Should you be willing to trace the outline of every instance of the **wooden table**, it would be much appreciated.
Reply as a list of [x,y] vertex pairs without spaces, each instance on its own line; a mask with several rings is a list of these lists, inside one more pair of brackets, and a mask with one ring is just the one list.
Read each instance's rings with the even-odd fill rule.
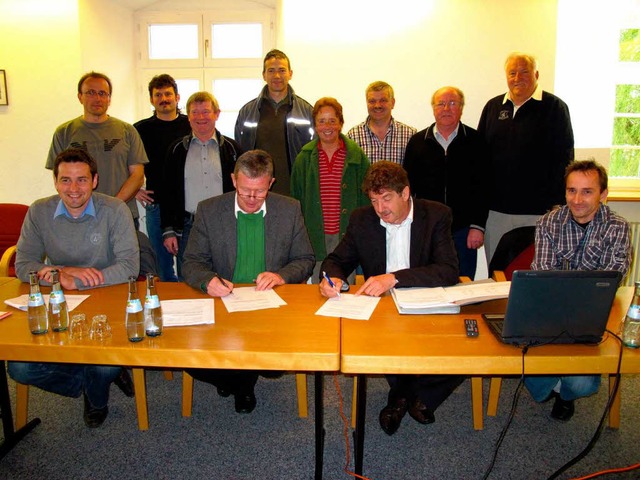
[[[341,372],[357,375],[357,408],[356,429],[354,433],[355,473],[362,474],[366,401],[366,374],[454,374],[471,375],[474,428],[482,429],[482,376],[522,375],[522,353],[520,349],[498,341],[480,316],[480,312],[493,313],[504,312],[506,301],[496,301],[464,307],[462,313],[457,315],[399,315],[391,297],[387,296],[381,300],[369,322],[343,319],[341,341]],[[615,338],[607,335],[606,339],[598,346],[576,345],[551,345],[529,349],[525,359],[525,374],[608,374],[613,378],[617,367],[620,345]],[[609,319],[608,328],[616,333],[630,302],[634,289],[624,286],[618,291]],[[640,372],[640,353],[631,349],[624,349],[622,373]],[[466,338],[463,318],[474,318],[478,320],[479,338]],[[619,426],[619,392],[610,414],[610,426]],[[495,414],[499,389],[490,396],[489,414]]]
[[[275,290],[288,304],[279,308],[249,312],[228,313],[221,300],[215,298],[215,325],[165,328],[161,336],[134,343],[128,341],[124,325],[127,284],[86,291],[91,295],[73,312],[84,312],[89,320],[95,314],[106,314],[113,331],[112,339],[102,343],[88,339],[70,340],[67,333],[49,333],[42,335],[31,335],[27,325],[26,313],[10,308],[15,313],[0,323],[0,358],[4,360],[60,362],[132,366],[140,429],[148,428],[146,398],[144,384],[144,367],[179,368],[212,368],[301,371],[315,372],[316,392],[316,478],[321,478],[324,431],[322,405],[322,372],[339,371],[339,319],[315,316],[315,311],[325,302],[314,285],[283,285]],[[158,283],[157,288],[161,300],[188,298],[212,298],[182,283]],[[0,301],[28,292],[29,285],[15,280],[0,286]],[[144,292],[144,283],[139,283],[138,292]]]

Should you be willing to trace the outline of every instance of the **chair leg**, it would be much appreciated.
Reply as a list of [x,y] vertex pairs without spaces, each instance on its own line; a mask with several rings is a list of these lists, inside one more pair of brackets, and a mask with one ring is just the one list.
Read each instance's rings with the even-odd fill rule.
[[193,377],[183,370],[182,396],[182,417],[190,417],[192,414],[193,388]]
[[166,380],[173,380],[174,376],[173,375],[173,371],[171,370],[163,370],[163,375]]
[[139,430],[144,431],[148,430],[149,426],[148,419],[148,413],[145,378],[145,370],[142,368],[132,368],[134,388]]
[[491,377],[490,384],[489,398],[488,402],[487,413],[488,416],[496,416],[497,412],[499,398],[501,389],[502,377]]
[[16,381],[16,413],[15,426],[16,430],[20,429],[27,424],[28,411],[29,391],[29,386],[24,384],[18,383]]
[[308,417],[308,405],[307,382],[307,375],[304,373],[296,373],[296,381],[297,397],[298,409],[299,417],[304,418]]
[[357,376],[353,375],[353,390],[352,397],[351,420],[351,427],[355,429],[356,428],[357,408]]
[[482,392],[483,386],[482,381],[483,381],[482,377],[478,376],[473,376],[471,379],[472,407],[472,413],[474,429],[477,430],[483,430],[483,396]]
[[[621,398],[622,378],[621,378],[616,395],[612,402],[609,414],[609,427],[617,430],[620,426],[620,414]],[[615,384],[616,376],[614,375],[609,375],[609,395],[613,390]]]

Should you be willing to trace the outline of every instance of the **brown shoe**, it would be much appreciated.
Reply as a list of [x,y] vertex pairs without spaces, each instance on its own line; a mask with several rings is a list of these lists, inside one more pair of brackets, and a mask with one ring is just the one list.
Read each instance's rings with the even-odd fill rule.
[[425,405],[417,398],[411,405],[408,410],[411,417],[418,422],[422,424],[430,424],[435,422],[434,412]]
[[382,430],[388,435],[393,435],[398,429],[402,420],[408,409],[408,402],[406,398],[402,397],[398,397],[390,401],[381,411],[379,415],[379,420]]

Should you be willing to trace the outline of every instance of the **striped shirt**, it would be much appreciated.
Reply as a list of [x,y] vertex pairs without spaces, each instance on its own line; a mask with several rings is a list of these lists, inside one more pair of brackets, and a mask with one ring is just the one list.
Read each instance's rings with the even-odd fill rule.
[[346,148],[344,143],[340,138],[340,146],[329,161],[327,153],[321,148],[321,142],[318,142],[319,172],[320,192],[320,196],[324,226],[324,232],[329,235],[338,234],[340,225],[341,191],[341,184],[346,156]]
[[357,143],[361,147],[372,164],[378,161],[383,160],[391,161],[400,164],[403,162],[406,146],[409,140],[417,131],[415,128],[396,121],[392,118],[386,134],[384,140],[380,141],[378,137],[373,132],[368,125],[370,119],[367,117],[366,121],[352,128],[348,131],[347,136]]
[[585,228],[574,221],[569,207],[565,205],[546,214],[539,219],[536,226],[535,245],[535,257],[530,267],[534,270],[609,270],[620,271],[624,279],[629,268],[632,256],[629,225],[627,221],[614,212],[607,206],[601,204],[592,221]]

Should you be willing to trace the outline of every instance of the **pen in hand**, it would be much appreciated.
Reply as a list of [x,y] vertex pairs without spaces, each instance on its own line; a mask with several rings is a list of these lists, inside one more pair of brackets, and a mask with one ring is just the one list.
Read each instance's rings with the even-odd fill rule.
[[[335,288],[336,287],[334,283],[326,273],[324,270],[322,273],[324,278],[325,278],[331,288]],[[341,296],[340,291],[337,291],[337,297],[340,298]]]
[[230,293],[232,290],[222,277],[217,273],[214,275],[221,283]]

